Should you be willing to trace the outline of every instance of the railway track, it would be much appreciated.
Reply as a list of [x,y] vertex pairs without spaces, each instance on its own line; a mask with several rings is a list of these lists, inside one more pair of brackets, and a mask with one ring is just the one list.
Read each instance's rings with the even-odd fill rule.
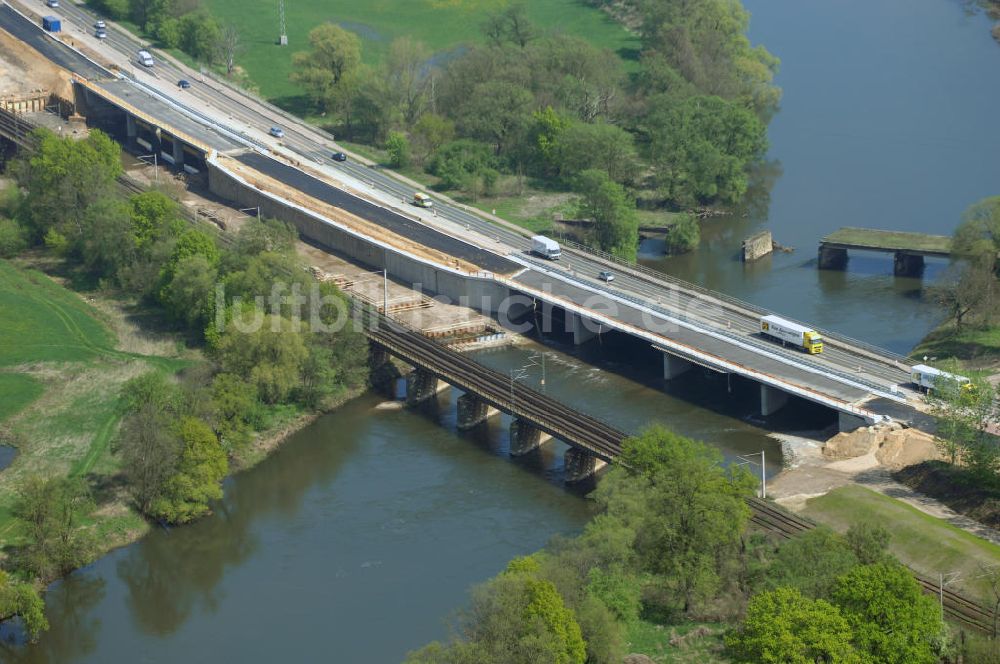
[[[933,580],[911,569],[909,570],[925,593],[939,597],[944,615],[965,626],[990,635],[995,635],[993,615],[980,604],[950,589],[942,588],[940,580]],[[788,539],[816,527],[813,523],[757,498],[746,500],[752,511],[750,521],[761,527]]]

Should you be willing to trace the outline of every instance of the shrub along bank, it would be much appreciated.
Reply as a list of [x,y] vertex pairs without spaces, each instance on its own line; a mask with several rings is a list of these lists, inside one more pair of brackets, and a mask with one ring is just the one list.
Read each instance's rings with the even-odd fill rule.
[[[95,508],[113,499],[106,487],[120,482],[132,508],[148,518],[165,523],[185,523],[208,513],[233,460],[242,465],[253,455],[251,444],[263,431],[300,413],[317,411],[366,385],[367,349],[365,338],[350,325],[341,325],[346,300],[332,284],[314,284],[294,250],[295,230],[274,220],[252,220],[227,245],[183,220],[176,202],[156,190],[123,198],[113,184],[121,171],[119,147],[98,130],[82,141],[60,138],[45,130],[37,131],[37,149],[8,165],[19,188],[3,196],[2,225],[37,257],[57,258],[77,280],[98,284],[102,291],[135,301],[184,338],[191,349],[183,362],[115,350],[113,338],[91,317],[67,313],[60,302],[74,297],[35,291],[32,311],[54,311],[77,343],[54,345],[52,353],[113,358],[119,371],[101,394],[107,418],[93,444],[78,436],[58,449],[71,451],[73,463],[42,456],[19,458],[16,472],[4,471],[4,478],[18,478],[10,507],[13,527],[5,538],[12,591],[0,591],[0,615],[19,614],[27,621],[38,612],[16,583],[42,584],[86,562],[122,540],[107,537],[95,523]],[[39,317],[3,321],[4,333],[41,338],[50,333]],[[24,449],[37,450],[42,430],[18,419],[13,428]],[[33,637],[41,627],[38,621],[27,625]],[[67,422],[70,434],[81,423]]]

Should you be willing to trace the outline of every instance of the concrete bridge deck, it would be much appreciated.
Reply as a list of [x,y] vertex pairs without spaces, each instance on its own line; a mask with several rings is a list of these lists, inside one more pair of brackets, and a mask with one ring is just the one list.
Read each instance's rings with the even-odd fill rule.
[[[315,129],[285,122],[286,138],[265,147],[285,156],[285,162],[261,152],[265,137],[255,138],[246,133],[247,123],[261,124],[258,101],[234,99],[236,92],[220,92],[196,84],[192,89],[201,101],[194,109],[187,91],[170,97],[161,77],[191,75],[158,63],[156,73],[142,72],[151,82],[118,80],[108,89],[85,84],[91,94],[105,93],[112,106],[127,95],[128,104],[170,136],[193,136],[191,143],[203,143],[215,151],[232,144],[255,148],[258,152],[228,153],[253,168],[266,170],[280,185],[270,193],[243,185],[238,201],[250,205],[271,204],[264,214],[302,216],[301,206],[281,198],[292,190],[375,219],[394,233],[406,233],[422,242],[441,243],[439,250],[463,256],[481,268],[481,273],[462,272],[449,265],[418,263],[411,254],[389,262],[387,245],[378,237],[335,235],[344,242],[366,243],[365,262],[391,270],[406,262],[404,279],[455,299],[472,294],[494,298],[494,304],[511,295],[527,295],[536,302],[564,308],[574,323],[574,339],[582,343],[608,327],[636,335],[664,351],[665,377],[679,373],[685,361],[744,375],[762,383],[870,420],[878,415],[858,405],[873,397],[901,401],[896,388],[908,379],[904,358],[830,335],[824,356],[809,356],[758,337],[759,310],[728,297],[634,268],[612,265],[618,277],[612,285],[597,281],[597,274],[610,265],[607,259],[584,250],[567,250],[558,265],[528,257],[529,241],[524,232],[474,214],[460,206],[441,200],[432,213],[399,205],[412,195],[413,186],[353,161],[341,165],[330,160],[331,144],[318,143]],[[288,149],[315,162],[312,175],[289,165]],[[46,34],[41,41],[44,55],[66,48]],[[132,55],[118,34],[111,44],[126,61]],[[309,228],[320,228],[326,222],[315,212],[306,211]],[[18,14],[0,13],[0,28],[24,19]],[[524,269],[520,275],[509,270],[512,263]],[[481,302],[470,301],[469,306],[482,309]],[[405,207],[406,214],[390,210]],[[66,13],[83,11],[75,6]],[[586,329],[596,321],[597,330]]]

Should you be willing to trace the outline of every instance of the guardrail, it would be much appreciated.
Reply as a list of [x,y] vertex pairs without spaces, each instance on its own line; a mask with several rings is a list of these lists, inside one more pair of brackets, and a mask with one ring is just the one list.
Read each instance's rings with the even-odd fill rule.
[[[802,363],[802,358],[795,356],[776,345],[762,342],[756,339],[738,334],[726,329],[713,327],[709,331],[713,334],[724,337],[744,346],[750,346],[754,349],[770,355],[777,356],[787,363],[819,373],[837,376],[840,380],[871,389],[880,394],[888,396],[889,392],[886,386],[826,367],[814,366]],[[642,299],[612,289],[602,284],[587,284],[590,289],[602,291],[605,295],[625,300],[642,308],[651,310],[669,319],[679,320],[697,331],[704,330],[705,324],[681,313],[670,311]],[[539,260],[525,256],[524,260],[547,270],[551,269]]]
[[[669,283],[685,290],[691,291],[703,296],[715,299],[735,307],[741,308],[759,316],[774,314],[781,315],[760,306],[723,293],[712,290],[636,263],[631,263],[609,253],[586,246],[562,236],[559,241],[577,252],[594,256],[657,280]],[[873,344],[856,339],[840,333],[831,332],[825,329],[782,315],[786,319],[814,329],[826,337],[830,337],[844,345],[854,346],[883,358],[909,363],[909,359],[903,356],[879,347]]]

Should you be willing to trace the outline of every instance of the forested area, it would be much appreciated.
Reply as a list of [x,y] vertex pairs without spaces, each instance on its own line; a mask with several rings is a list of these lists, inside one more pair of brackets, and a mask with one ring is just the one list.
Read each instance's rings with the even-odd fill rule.
[[[136,509],[150,519],[165,524],[185,523],[208,513],[210,502],[220,497],[231,459],[243,461],[255,436],[292,413],[321,409],[334,398],[365,385],[367,378],[367,344],[362,334],[346,321],[346,299],[333,285],[314,282],[295,252],[296,230],[278,221],[249,219],[229,244],[185,221],[175,200],[158,190],[125,196],[115,183],[122,171],[119,146],[97,129],[84,140],[65,139],[43,129],[34,133],[36,148],[8,165],[8,173],[18,186],[6,192],[0,212],[0,257],[10,258],[28,249],[58,257],[83,279],[142,305],[204,353],[175,376],[170,369],[156,369],[125,382],[120,395],[120,430],[113,444],[121,483]],[[44,627],[44,616],[22,583],[31,579],[47,582],[89,561],[102,548],[85,525],[96,508],[93,489],[86,478],[47,474],[30,476],[20,488],[14,513],[24,530],[23,542],[7,560],[14,569],[13,577],[0,577],[0,615],[21,614],[33,636]]]
[[[747,168],[767,150],[766,126],[781,96],[771,81],[779,62],[761,47],[751,47],[746,35],[748,15],[737,0],[698,2],[661,0],[626,3],[639,18],[642,51],[632,72],[618,54],[595,47],[582,38],[542,33],[528,21],[523,6],[512,5],[482,25],[487,43],[462,49],[439,67],[431,65],[429,48],[409,36],[392,42],[387,60],[376,67],[362,65],[362,43],[354,33],[328,22],[310,32],[310,50],[295,55],[293,78],[341,135],[386,147],[393,167],[416,166],[439,178],[441,189],[456,190],[469,198],[497,194],[502,177],[513,178],[515,196],[528,179],[581,195],[580,214],[595,221],[592,243],[625,258],[634,259],[637,240],[636,201],[641,197],[647,207],[690,209],[713,203],[731,204],[740,200],[747,188]],[[677,236],[673,246],[682,251],[698,241],[690,228]]]
[[577,539],[558,538],[534,555],[512,561],[503,573],[473,590],[471,605],[457,617],[451,642],[436,642],[408,655],[410,664],[505,663],[616,663],[624,660],[628,636],[640,621],[666,626],[694,620],[729,624],[712,661],[789,663],[834,662],[930,663],[974,656],[980,643],[955,644],[934,599],[924,595],[909,571],[887,553],[888,531],[859,522],[843,536],[821,527],[785,542],[748,529],[749,510],[743,498],[752,495],[756,483],[743,467],[723,466],[721,455],[712,448],[655,426],[626,442],[622,462],[604,477],[593,496],[600,510]]

